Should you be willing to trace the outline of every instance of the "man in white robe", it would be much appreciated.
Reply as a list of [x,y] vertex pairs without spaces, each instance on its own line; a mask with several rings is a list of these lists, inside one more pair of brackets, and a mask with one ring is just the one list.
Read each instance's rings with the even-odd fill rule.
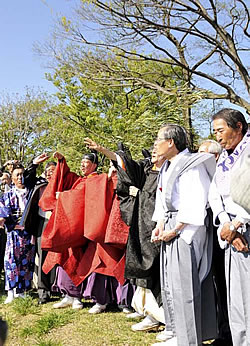
[[159,129],[157,141],[157,155],[164,155],[167,159],[160,172],[155,209],[153,220],[158,222],[152,233],[152,241],[162,241],[161,258],[161,278],[163,305],[165,313],[166,329],[173,331],[173,337],[161,344],[185,346],[202,344],[201,307],[201,283],[207,276],[211,262],[211,257],[207,253],[208,241],[206,224],[208,193],[211,180],[215,167],[215,160],[214,155],[206,154],[191,154],[187,148],[186,132],[180,125],[169,124]]
[[[231,333],[229,325],[229,320],[228,316],[226,288],[225,269],[225,255],[224,250],[220,247],[217,236],[217,227],[213,225],[213,248],[212,263],[211,274],[213,278],[213,284],[215,289],[216,299],[217,323],[218,333],[218,337],[214,343],[215,345],[220,346],[233,346]],[[201,143],[199,147],[198,152],[207,152],[215,155],[216,162],[218,160],[223,149],[220,144],[216,141],[211,139],[206,139]]]
[[[250,345],[250,254],[249,250],[250,238],[250,214],[244,209],[233,201],[230,190],[231,175],[240,168],[250,153],[250,132],[246,121],[242,113],[236,110],[227,108],[220,111],[213,116],[213,123],[214,131],[217,140],[224,149],[218,161],[215,175],[210,188],[209,196],[209,200],[214,216],[214,223],[219,226],[218,231],[218,237],[221,247],[225,247],[225,268],[227,288],[227,297],[230,329],[232,334],[233,345],[238,346],[243,346]],[[249,190],[244,192],[249,194]]]

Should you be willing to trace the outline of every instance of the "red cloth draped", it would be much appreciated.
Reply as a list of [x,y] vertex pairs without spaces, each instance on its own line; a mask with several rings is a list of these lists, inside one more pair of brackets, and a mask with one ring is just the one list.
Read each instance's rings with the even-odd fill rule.
[[106,229],[105,238],[105,244],[109,244],[122,249],[126,246],[129,232],[129,226],[126,225],[123,221],[121,217],[119,200],[117,196],[115,195],[113,202],[108,224]]
[[62,191],[69,190],[73,185],[75,181],[79,178],[77,174],[70,172],[69,168],[66,163],[65,159],[63,159],[59,161],[57,165],[54,173],[39,202],[39,206],[45,211],[52,210],[55,208],[57,200],[56,199],[56,192],[60,192]]
[[[128,232],[128,227],[122,222],[117,198],[113,199],[114,192],[113,185],[113,181],[108,179],[106,174],[97,175],[96,173],[84,178],[80,177],[70,171],[64,159],[59,162],[56,172],[45,191],[39,203],[42,209],[47,210],[53,210],[52,215],[43,233],[42,240],[42,248],[49,251],[42,269],[47,273],[57,264],[61,265],[68,274],[76,286],[80,284],[90,273],[95,272],[107,275],[114,276],[122,283],[124,282],[124,249],[127,242]],[[59,197],[56,201],[55,195],[57,191],[60,191]]]

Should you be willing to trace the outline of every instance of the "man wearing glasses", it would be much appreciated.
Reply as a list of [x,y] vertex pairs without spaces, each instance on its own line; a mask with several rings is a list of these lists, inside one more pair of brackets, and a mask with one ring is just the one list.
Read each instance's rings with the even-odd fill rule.
[[[163,304],[165,315],[166,331],[172,330],[173,334],[169,334],[169,339],[163,344],[184,346],[189,345],[200,345],[205,337],[202,331],[201,320],[201,284],[206,277],[210,268],[207,252],[209,238],[207,232],[207,204],[209,187],[215,168],[215,160],[214,155],[206,154],[191,154],[187,147],[187,136],[184,128],[175,124],[168,124],[159,129],[157,141],[157,154],[167,158],[160,172],[153,220],[158,222],[152,233],[152,242],[161,242],[161,284]],[[205,322],[207,328],[214,318],[208,312],[209,320]]]

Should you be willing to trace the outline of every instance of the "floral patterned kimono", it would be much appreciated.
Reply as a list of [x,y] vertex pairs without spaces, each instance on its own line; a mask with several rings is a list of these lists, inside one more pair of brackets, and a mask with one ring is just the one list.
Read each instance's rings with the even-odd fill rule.
[[27,201],[28,195],[28,191],[26,188],[20,189],[14,186],[11,190],[3,194],[0,199],[0,216],[6,219],[5,224],[7,231],[7,239],[4,262],[5,274],[5,289],[8,290],[16,289],[16,293],[21,293],[31,288],[31,283],[33,275],[34,265],[35,246],[31,244],[31,236],[19,223]]

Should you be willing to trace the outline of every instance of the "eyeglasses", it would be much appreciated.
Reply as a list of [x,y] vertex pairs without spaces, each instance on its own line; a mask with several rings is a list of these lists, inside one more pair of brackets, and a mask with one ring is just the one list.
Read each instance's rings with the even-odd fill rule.
[[167,140],[163,137],[157,137],[155,141],[156,142],[165,141]]

